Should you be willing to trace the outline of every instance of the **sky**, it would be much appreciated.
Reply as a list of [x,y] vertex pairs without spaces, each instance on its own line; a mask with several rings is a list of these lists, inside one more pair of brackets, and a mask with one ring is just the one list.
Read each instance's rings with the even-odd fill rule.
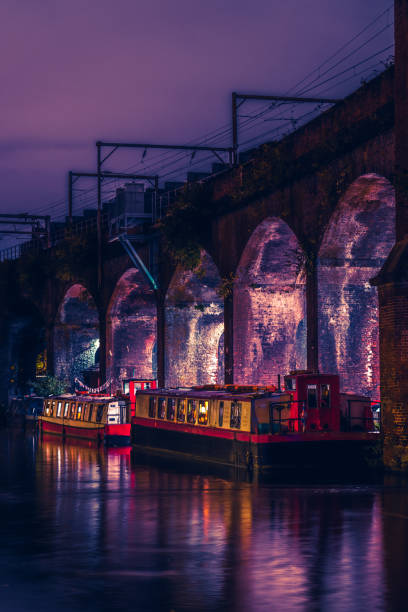
[[[203,141],[202,136],[230,122],[231,92],[283,94],[392,3],[387,0],[152,0],[0,0],[0,58],[1,81],[0,148],[1,212],[38,212],[55,216],[64,214],[67,200],[67,174],[69,170],[96,171],[96,140],[179,144]],[[118,157],[110,170],[124,171],[131,161]],[[329,92],[330,96],[348,94],[349,82]],[[361,51],[381,49],[382,40],[376,40],[373,47],[366,47]],[[230,135],[226,133],[219,143],[230,147]],[[139,164],[141,152],[131,152]],[[393,21],[391,9],[384,19]]]

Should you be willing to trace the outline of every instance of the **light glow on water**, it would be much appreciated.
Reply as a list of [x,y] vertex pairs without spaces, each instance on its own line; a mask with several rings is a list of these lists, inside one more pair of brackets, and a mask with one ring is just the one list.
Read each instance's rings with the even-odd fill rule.
[[98,449],[87,443],[65,443],[52,436],[35,439],[35,454],[24,435],[2,429],[0,433],[0,523],[2,586],[2,605],[5,610],[103,610],[235,610],[271,610],[271,602],[278,602],[278,610],[403,610],[408,596],[407,579],[408,494],[406,484],[395,479],[375,482],[318,483],[317,476],[310,484],[276,481],[252,483],[236,479],[232,475],[195,471],[193,466],[147,461],[123,449]]

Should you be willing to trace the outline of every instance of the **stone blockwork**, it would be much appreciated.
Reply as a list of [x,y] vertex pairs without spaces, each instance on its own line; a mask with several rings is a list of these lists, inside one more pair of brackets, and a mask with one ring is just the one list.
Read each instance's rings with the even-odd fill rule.
[[384,437],[384,462],[387,467],[394,470],[408,471],[408,236],[396,243],[381,271],[372,281],[378,288],[379,300],[380,360],[381,393],[382,407],[382,425]]
[[72,389],[74,385],[75,377],[82,379],[84,370],[96,365],[97,359],[97,352],[100,346],[99,331],[99,316],[94,299],[86,288],[79,284],[73,284],[65,295],[58,313],[54,329],[54,372],[57,377],[67,382]]
[[207,253],[202,252],[200,267],[196,273],[177,269],[170,284],[166,298],[165,320],[166,338],[166,384],[170,386],[184,386],[192,384],[223,383],[224,373],[223,334],[224,327],[223,300],[217,291],[220,285],[220,276],[213,262]]
[[379,290],[380,308],[380,334],[382,365],[381,370],[381,389],[383,409],[384,457],[385,464],[392,469],[401,469],[408,472],[408,338],[408,282],[403,283],[382,285]]
[[106,328],[106,368],[107,378],[113,379],[115,388],[121,388],[123,379],[134,377],[138,378],[153,379],[157,378],[157,323],[156,300],[154,292],[140,271],[134,268],[129,268],[118,281],[110,302],[107,313]]
[[381,269],[395,242],[395,200],[393,187],[387,180],[371,173],[359,178],[351,185],[340,201],[327,228],[319,251],[318,270],[318,293],[319,363],[321,371],[340,373],[343,391],[367,394],[375,400],[380,398],[378,317],[378,300],[376,291],[369,282]]
[[292,231],[283,220],[275,218],[268,218],[257,227],[246,246],[236,273],[234,288],[234,372],[235,383],[276,384],[278,374],[284,374],[294,369],[304,369],[306,365],[306,310],[305,287],[305,256]]

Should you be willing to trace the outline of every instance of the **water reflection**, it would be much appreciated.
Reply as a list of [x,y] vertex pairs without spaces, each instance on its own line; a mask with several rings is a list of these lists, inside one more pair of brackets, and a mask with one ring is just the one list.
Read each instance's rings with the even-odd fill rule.
[[144,464],[127,449],[100,449],[86,445],[64,444],[54,437],[40,439],[4,430],[0,432],[0,595],[5,609],[24,610],[130,610],[401,610],[406,609],[408,546],[408,494],[402,483],[388,480],[385,484],[334,485],[316,484],[283,486],[272,483],[249,483],[197,472],[183,473],[179,469]]

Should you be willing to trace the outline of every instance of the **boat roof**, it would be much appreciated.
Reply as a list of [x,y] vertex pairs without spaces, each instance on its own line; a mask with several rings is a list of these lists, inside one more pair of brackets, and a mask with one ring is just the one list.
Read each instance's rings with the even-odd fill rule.
[[219,389],[215,390],[202,389],[202,390],[190,387],[191,388],[167,388],[140,390],[136,391],[136,395],[170,396],[172,397],[200,399],[229,399],[237,401],[267,398],[277,398],[283,395],[287,396],[290,393],[283,391],[251,391],[253,392],[234,390],[236,391]]
[[87,401],[97,403],[105,403],[115,401],[124,401],[123,398],[108,395],[106,396],[86,395],[65,394],[50,396],[43,399],[50,400],[77,401]]

